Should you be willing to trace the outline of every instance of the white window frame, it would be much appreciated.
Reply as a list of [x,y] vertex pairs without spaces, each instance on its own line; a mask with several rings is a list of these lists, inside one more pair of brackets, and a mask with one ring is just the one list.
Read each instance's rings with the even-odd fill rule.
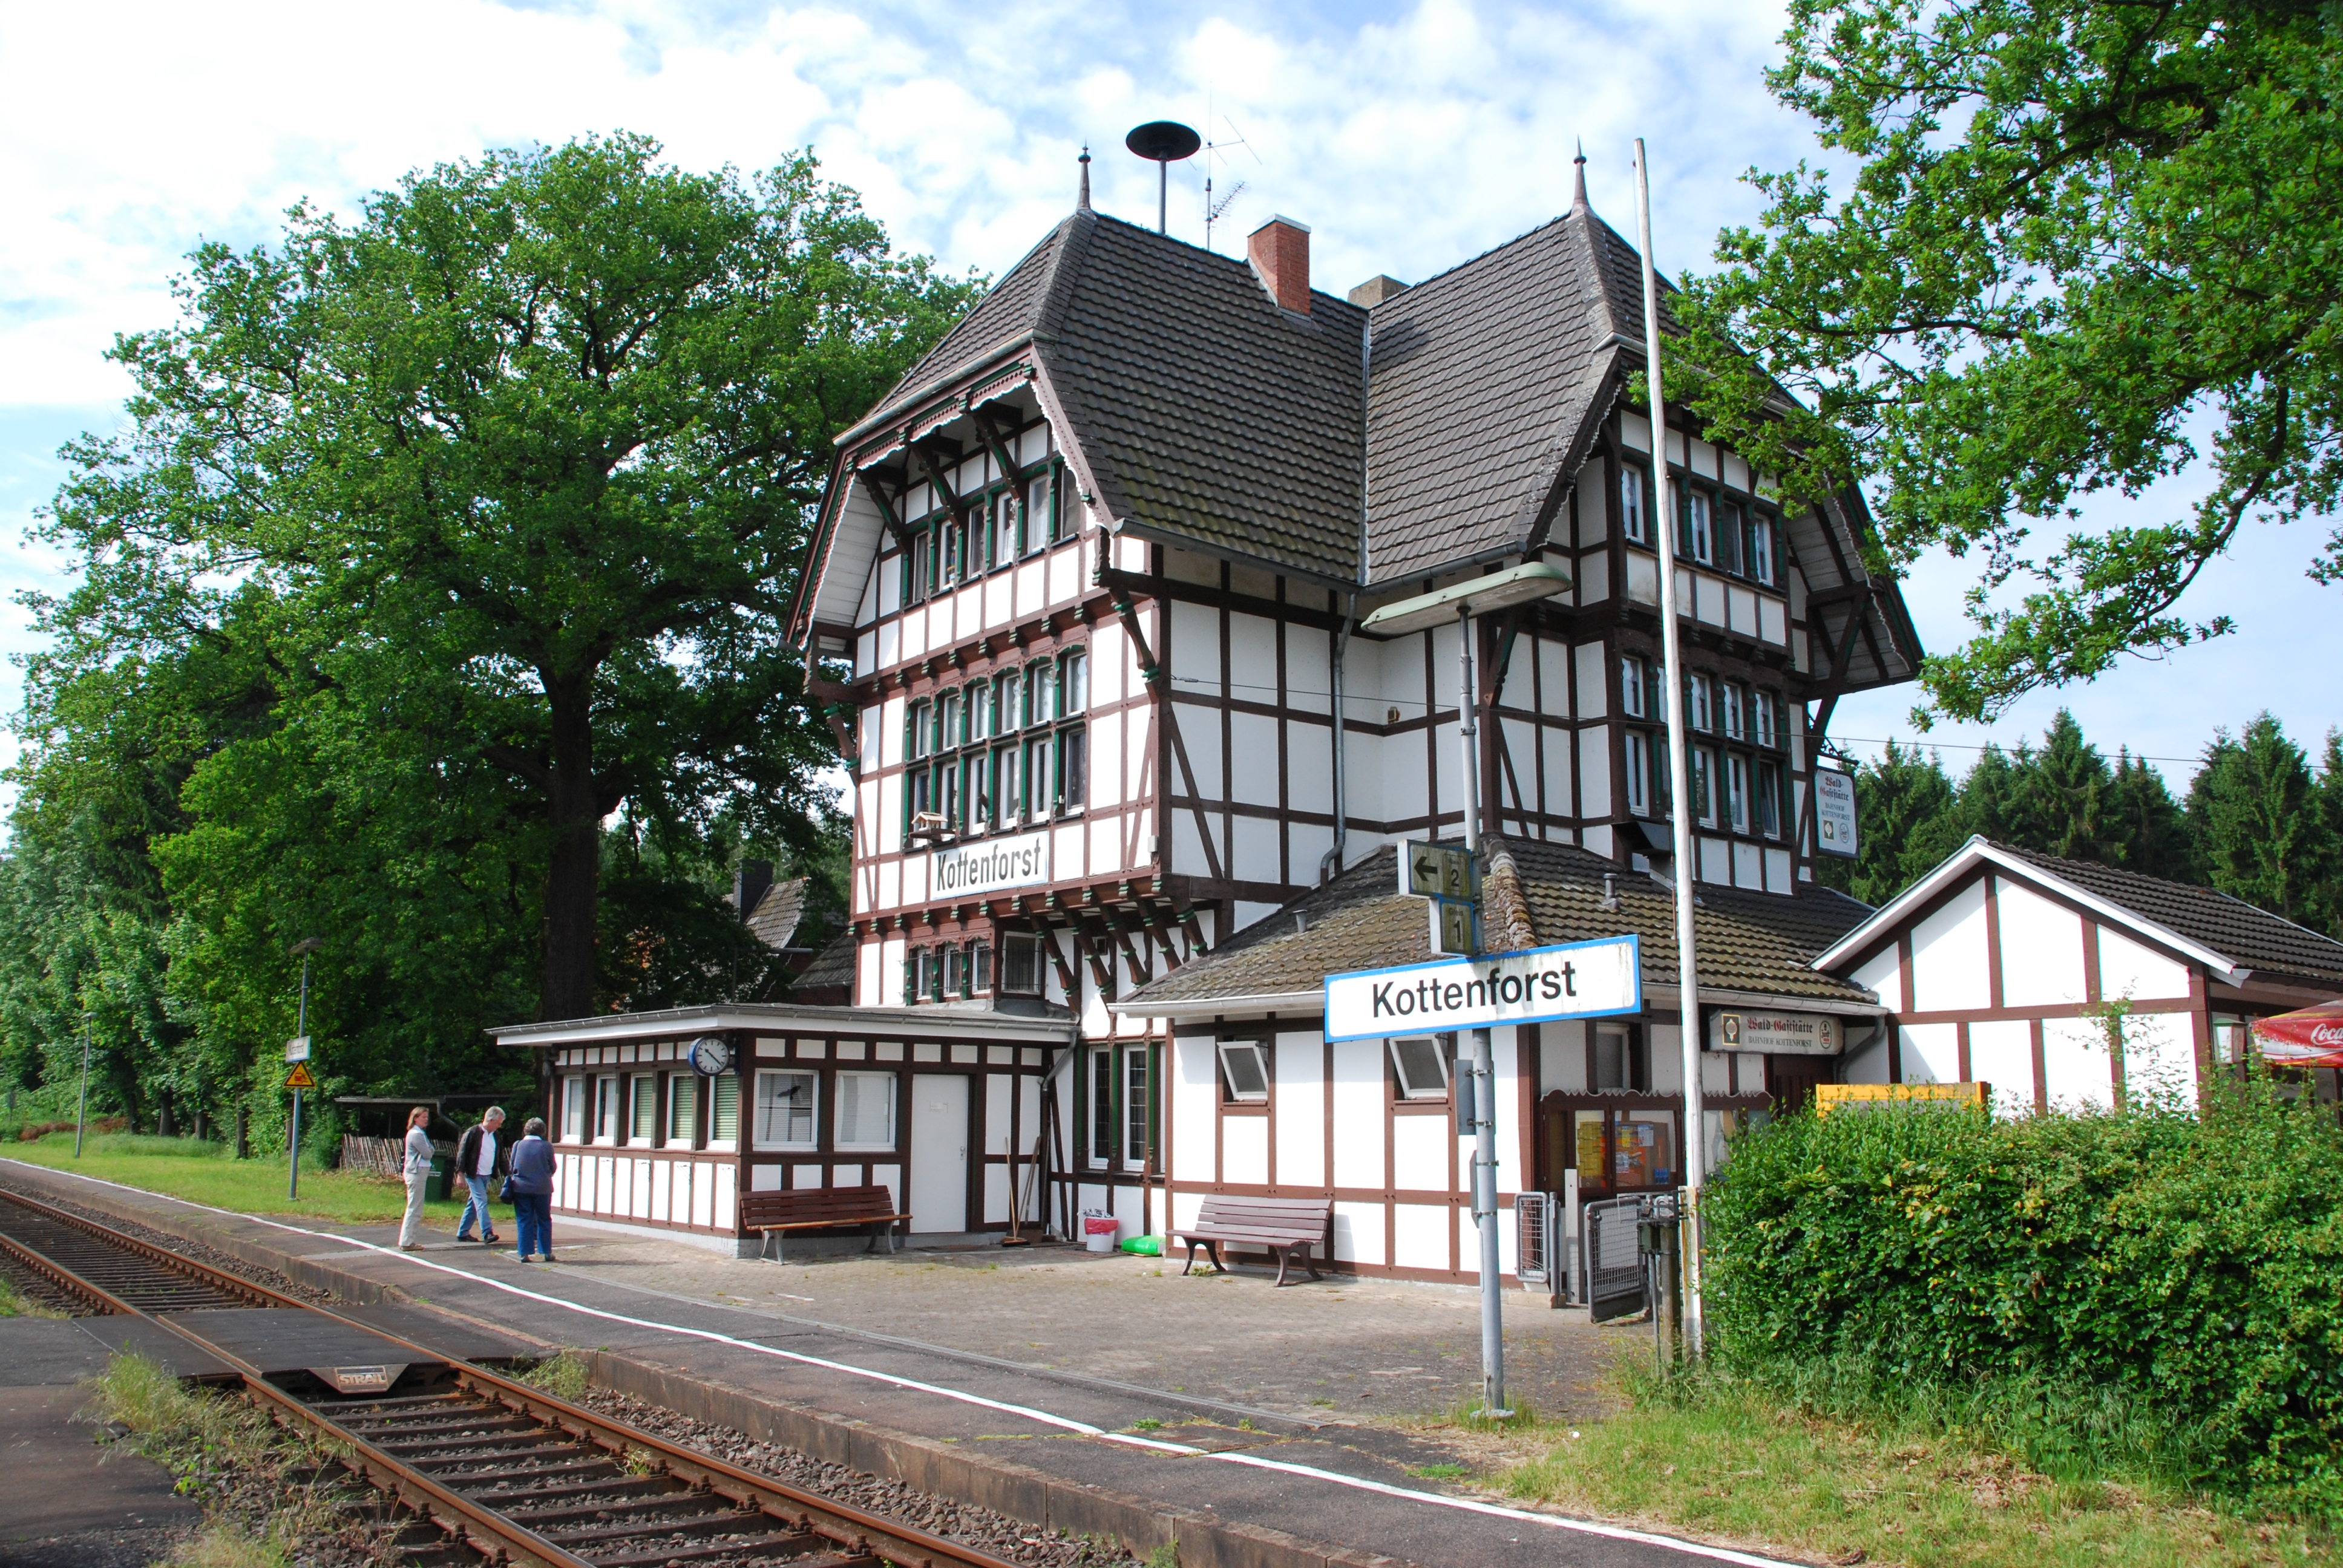
[[1719,796],[1715,754],[1707,748],[1688,748],[1687,751],[1688,769],[1688,788],[1693,795],[1695,819],[1704,826],[1715,827],[1719,822]]
[[[625,1143],[630,1147],[651,1147],[657,1144],[662,1110],[659,1075],[654,1072],[638,1072],[628,1076]],[[639,1113],[646,1090],[649,1097],[649,1130],[647,1134],[637,1132],[643,1120]]]
[[[1084,1161],[1092,1168],[1106,1168],[1111,1166],[1121,1140],[1116,1121],[1117,1107],[1113,1092],[1119,1071],[1118,1053],[1111,1045],[1087,1047],[1091,1054],[1089,1088],[1091,1123]],[[1107,1092],[1103,1097],[1099,1093],[1102,1066]],[[1101,1153],[1100,1133],[1101,1127],[1106,1131],[1105,1151]]]
[[620,1124],[621,1110],[618,1088],[620,1079],[618,1074],[598,1074],[595,1079],[593,1108],[594,1122],[592,1143],[598,1146],[614,1147],[621,1141],[617,1136]]
[[[819,1148],[820,1075],[812,1070],[760,1069],[756,1071],[750,1111],[752,1147],[757,1150],[810,1151]],[[766,1086],[769,1081],[802,1080],[805,1095],[804,1111],[808,1131],[803,1139],[769,1139],[765,1135],[769,1098]]]
[[1642,545],[1649,542],[1647,525],[1649,487],[1644,470],[1638,463],[1625,463],[1621,466],[1621,501],[1622,538]]
[[[1042,940],[1038,933],[1011,932],[1001,933],[997,960],[1001,967],[1000,988],[1005,995],[1041,996],[1046,990],[1045,959],[1041,950]],[[1030,959],[1032,982],[1029,989],[1010,984],[1010,966],[1012,952],[1021,955],[1018,960],[1021,964]]]
[[1712,678],[1698,674],[1691,674],[1686,678],[1685,689],[1688,725],[1693,730],[1710,732],[1715,727],[1715,708]]
[[1704,565],[1715,565],[1714,534],[1709,497],[1700,489],[1687,486],[1685,489],[1691,551],[1694,560]]
[[[1270,1099],[1271,1070],[1265,1042],[1249,1040],[1221,1041],[1217,1047],[1224,1092],[1230,1104],[1266,1104]],[[1256,1091],[1240,1088],[1234,1063],[1248,1062],[1260,1085]]]
[[1746,701],[1746,689],[1737,683],[1721,680],[1718,687],[1719,703],[1723,719],[1722,731],[1726,739],[1738,741],[1745,739],[1745,729],[1747,724]]
[[[900,1148],[900,1076],[892,1071],[840,1070],[834,1074],[837,1102],[832,1127],[837,1131],[832,1147],[838,1151],[891,1152]],[[872,1083],[884,1084],[886,1132],[885,1140],[848,1139],[845,1135],[850,1124],[846,1107],[849,1083],[856,1084],[856,1097],[860,1099]]]
[[[669,1147],[696,1148],[699,1142],[699,1076],[697,1072],[680,1071],[669,1075],[665,1099],[666,1145]],[[689,1086],[692,1101],[691,1112],[688,1121],[679,1128],[677,1112],[679,1103],[677,1089]]]
[[1753,579],[1768,587],[1775,586],[1776,577],[1774,563],[1774,523],[1770,517],[1753,508],[1747,513],[1745,538],[1749,541],[1748,560],[1745,562],[1745,573]]
[[1647,718],[1645,696],[1646,666],[1644,660],[1630,654],[1621,658],[1621,690],[1622,710],[1628,717],[1641,719]]
[[[726,1149],[738,1150],[741,1138],[739,1076],[737,1072],[727,1072],[710,1078],[708,1081],[709,1091],[708,1136],[705,1147],[710,1150]],[[728,1140],[717,1131],[717,1111],[722,1085],[728,1082],[732,1084],[734,1129]]]
[[1784,835],[1783,793],[1781,787],[1781,764],[1772,761],[1759,761],[1755,779],[1759,807],[1755,814],[1762,836],[1779,840]]
[[[1450,1072],[1446,1051],[1439,1036],[1392,1036],[1387,1042],[1387,1053],[1392,1063],[1399,1098],[1402,1101],[1426,1102],[1447,1100],[1450,1091]],[[1436,1088],[1428,1082],[1418,1082],[1412,1077],[1406,1055],[1402,1052],[1402,1046],[1417,1042],[1430,1046],[1430,1061],[1437,1069],[1438,1081]]]
[[1629,731],[1624,736],[1624,772],[1627,806],[1632,814],[1644,815],[1648,811],[1652,799],[1650,771],[1652,765],[1652,745],[1650,737],[1639,731]]
[[584,1076],[565,1077],[560,1141],[568,1143],[585,1143],[587,1104]]
[[1752,786],[1750,759],[1736,752],[1726,754],[1725,759],[1726,799],[1732,831],[1745,835],[1752,831],[1751,789]]
[[1142,1170],[1146,1161],[1146,1144],[1151,1109],[1148,1075],[1150,1051],[1142,1044],[1122,1049],[1120,1084],[1122,1095],[1119,1119],[1122,1164],[1129,1170]]

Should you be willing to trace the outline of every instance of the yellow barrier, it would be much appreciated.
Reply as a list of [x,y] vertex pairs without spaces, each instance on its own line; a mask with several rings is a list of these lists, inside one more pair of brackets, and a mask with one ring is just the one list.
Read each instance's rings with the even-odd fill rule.
[[1909,1084],[1824,1084],[1816,1086],[1816,1115],[1827,1115],[1835,1106],[1858,1106],[1888,1102],[1916,1102],[1988,1109],[1990,1105],[1990,1084],[1980,1082]]

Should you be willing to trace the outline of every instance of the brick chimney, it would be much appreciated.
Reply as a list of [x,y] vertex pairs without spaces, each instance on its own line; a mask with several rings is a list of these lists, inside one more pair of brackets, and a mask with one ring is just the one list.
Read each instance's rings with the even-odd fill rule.
[[1301,314],[1310,313],[1309,226],[1282,216],[1274,216],[1249,237],[1249,261],[1282,309]]

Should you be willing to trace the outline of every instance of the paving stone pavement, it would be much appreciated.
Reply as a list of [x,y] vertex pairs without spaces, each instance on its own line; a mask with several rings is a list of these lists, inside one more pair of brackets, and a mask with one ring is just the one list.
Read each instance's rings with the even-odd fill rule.
[[[1479,1295],[1473,1288],[1333,1277],[1276,1288],[1270,1271],[1181,1273],[1180,1261],[1049,1246],[838,1255],[787,1263],[729,1259],[689,1246],[569,1225],[557,1246],[565,1266],[606,1282],[865,1332],[882,1333],[1024,1363],[1318,1419],[1375,1420],[1443,1413],[1479,1400]],[[1542,1298],[1512,1292],[1504,1306],[1509,1399],[1549,1417],[1592,1416],[1602,1407],[1604,1371],[1619,1356],[1649,1353],[1648,1328],[1590,1325],[1581,1312],[1554,1311]]]

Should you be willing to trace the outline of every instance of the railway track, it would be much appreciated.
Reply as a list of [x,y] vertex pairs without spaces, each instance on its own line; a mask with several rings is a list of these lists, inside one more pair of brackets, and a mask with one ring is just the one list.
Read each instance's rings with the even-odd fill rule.
[[[1016,1568],[1002,1558],[694,1452],[516,1381],[18,1193],[0,1191],[0,1251],[97,1312],[135,1316],[155,1323],[233,1370],[246,1392],[281,1422],[326,1441],[353,1472],[417,1518],[401,1547],[407,1560],[427,1564],[490,1562],[561,1568]],[[206,1311],[256,1307],[281,1310],[374,1336],[407,1359],[404,1365],[336,1368],[280,1381],[201,1332]]]

